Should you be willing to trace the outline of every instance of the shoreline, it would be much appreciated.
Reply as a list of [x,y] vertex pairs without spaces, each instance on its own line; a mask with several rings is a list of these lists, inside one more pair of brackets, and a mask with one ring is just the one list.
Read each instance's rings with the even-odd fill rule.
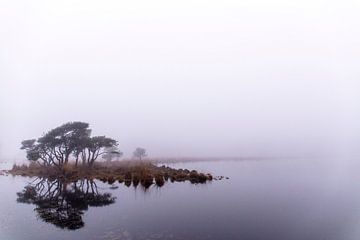
[[112,184],[116,182],[123,183],[129,187],[132,183],[135,187],[140,184],[144,187],[147,188],[153,184],[162,187],[167,181],[174,182],[183,182],[188,181],[193,184],[204,183],[217,179],[213,177],[210,173],[200,173],[195,170],[181,169],[172,168],[164,165],[158,166],[153,163],[140,161],[134,162],[115,161],[113,162],[101,162],[97,163],[91,168],[84,166],[76,166],[73,164],[68,164],[60,168],[52,166],[42,166],[33,163],[28,165],[14,165],[11,170],[4,170],[0,171],[0,176],[2,172],[6,175],[29,177],[38,177],[50,179],[60,179],[68,182],[72,182],[84,179],[94,180],[95,179]]

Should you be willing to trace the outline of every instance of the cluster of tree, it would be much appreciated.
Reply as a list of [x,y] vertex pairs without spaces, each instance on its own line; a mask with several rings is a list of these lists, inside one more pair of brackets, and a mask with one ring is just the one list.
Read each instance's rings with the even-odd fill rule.
[[[53,166],[61,167],[68,163],[70,159],[74,159],[76,167],[80,161],[82,165],[87,165],[91,167],[100,156],[107,161],[118,160],[123,154],[118,148],[118,144],[116,140],[103,136],[91,136],[91,129],[89,129],[89,124],[84,122],[69,122],[51,130],[38,139],[31,139],[22,141],[21,149],[26,151],[27,160],[38,162],[45,166]],[[140,160],[147,156],[145,148],[137,148],[132,155]]]
[[[23,141],[22,144],[21,149],[26,150],[27,160],[39,162],[47,166],[54,165],[60,167],[68,163],[71,158],[75,159],[75,164],[78,165],[79,160],[84,165],[92,166],[99,156],[107,154],[113,154],[111,155],[122,154],[117,149],[118,144],[116,140],[103,136],[91,136],[91,130],[88,123],[80,122],[69,122],[51,130],[38,139],[32,139]],[[108,152],[110,148],[112,152]]]
[[[123,153],[116,147],[110,147],[105,149],[105,153],[102,158],[106,160],[107,162],[111,162],[113,160],[119,160],[123,155]],[[147,157],[146,149],[138,147],[135,150],[133,153],[133,157],[139,160],[143,160],[143,158]]]

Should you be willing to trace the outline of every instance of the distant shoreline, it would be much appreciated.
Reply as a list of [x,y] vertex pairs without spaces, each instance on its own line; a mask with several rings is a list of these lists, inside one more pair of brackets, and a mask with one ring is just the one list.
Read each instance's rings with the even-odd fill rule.
[[[229,161],[258,161],[286,159],[296,159],[300,157],[156,157],[154,158],[149,158],[144,160],[144,162],[148,162],[156,164],[178,163],[197,162],[206,162]],[[24,164],[28,163],[28,160],[24,159],[23,161],[19,160],[0,160],[0,164]],[[118,161],[121,162],[137,162],[137,160],[135,159],[129,158],[125,158],[121,160]]]

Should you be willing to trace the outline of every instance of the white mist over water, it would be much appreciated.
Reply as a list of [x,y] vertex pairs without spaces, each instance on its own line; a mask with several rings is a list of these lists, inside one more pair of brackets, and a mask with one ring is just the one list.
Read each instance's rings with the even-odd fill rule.
[[44,132],[65,122],[78,120],[89,122],[95,134],[110,136],[119,140],[120,147],[128,157],[137,146],[146,147],[150,156],[195,157],[222,156],[343,156],[358,155],[360,140],[359,78],[360,30],[358,26],[360,5],[357,1],[263,1],[182,1],[177,3],[157,0],[128,2],[108,1],[68,1],[54,2],[44,1],[0,0],[0,155],[2,159],[22,159],[25,155],[19,150],[20,140],[38,137]]

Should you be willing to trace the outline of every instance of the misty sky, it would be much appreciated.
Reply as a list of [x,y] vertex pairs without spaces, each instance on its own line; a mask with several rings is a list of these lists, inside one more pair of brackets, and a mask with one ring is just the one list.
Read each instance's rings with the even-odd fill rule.
[[319,0],[290,1],[286,0],[205,1],[191,0],[171,1],[167,0],[103,1],[76,0],[54,1],[0,0],[0,157],[4,159],[21,159],[26,155],[18,150],[21,140],[40,136],[45,131],[69,121],[85,121],[90,123],[94,133],[119,139],[120,147],[128,157],[137,145],[148,149],[149,155],[159,157],[214,156],[301,156],[350,154],[358,152],[360,140],[360,2],[356,0],[331,1]]

